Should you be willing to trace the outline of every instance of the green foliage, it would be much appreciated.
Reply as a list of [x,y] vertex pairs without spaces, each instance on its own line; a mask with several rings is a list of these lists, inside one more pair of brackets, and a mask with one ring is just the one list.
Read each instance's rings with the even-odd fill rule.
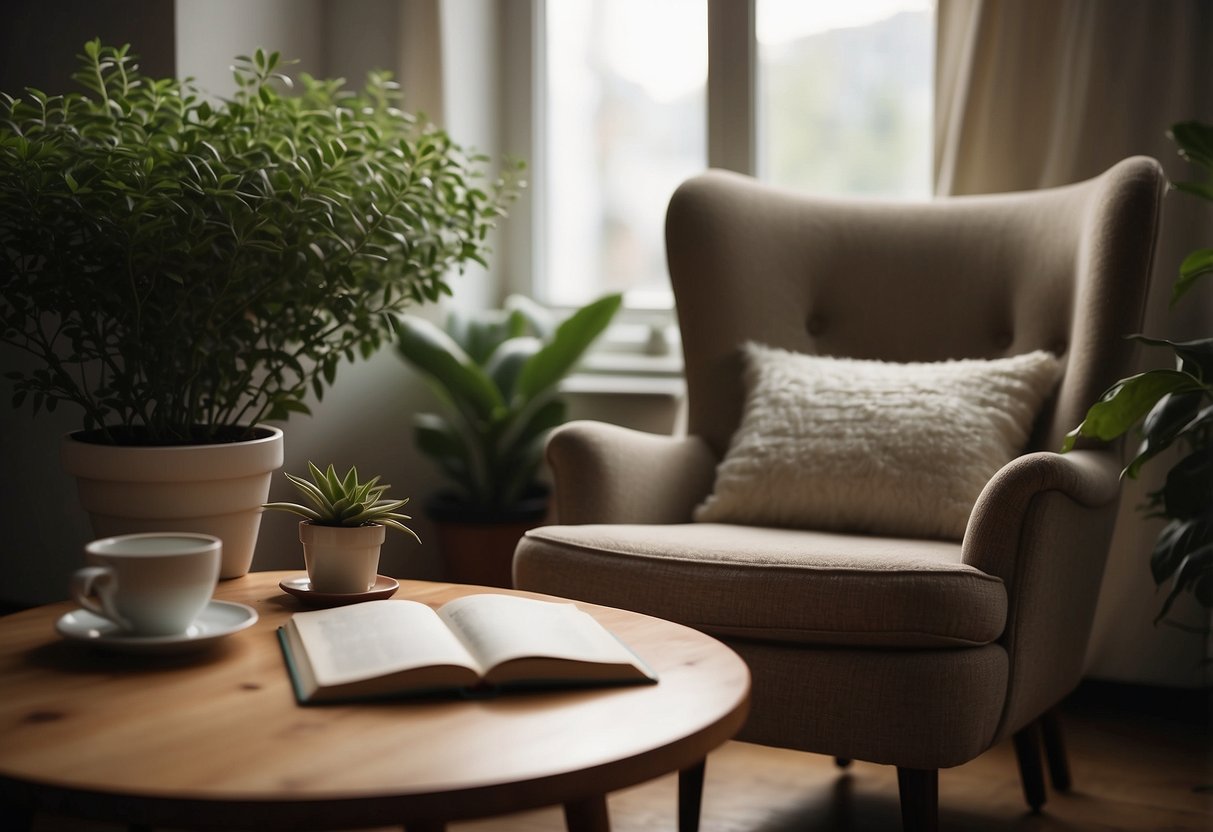
[[[1213,608],[1213,338],[1179,342],[1134,336],[1148,345],[1169,348],[1175,355],[1175,370],[1151,370],[1117,382],[1090,408],[1083,422],[1067,435],[1062,451],[1070,450],[1079,436],[1109,441],[1137,428],[1141,442],[1123,474],[1135,478],[1144,464],[1168,448],[1177,448],[1179,459],[1169,470],[1163,487],[1149,494],[1144,509],[1168,521],[1157,538],[1151,558],[1151,573],[1157,586],[1171,583],[1156,620],[1162,620],[1180,595],[1190,591],[1202,606]],[[1213,127],[1196,121],[1173,125],[1170,135],[1176,141],[1181,156],[1202,168],[1211,181],[1173,183],[1178,190],[1213,201]],[[1199,279],[1213,272],[1213,249],[1200,249],[1184,259],[1172,291],[1172,305],[1186,294]]]
[[398,325],[400,355],[426,377],[447,406],[448,414],[418,414],[415,419],[415,442],[420,451],[435,461],[469,504],[484,512],[498,512],[513,506],[536,481],[547,431],[565,421],[566,405],[557,395],[557,386],[611,322],[623,299],[615,293],[588,304],[558,324],[547,310],[520,296],[508,298],[505,310],[495,310],[469,317],[451,314],[445,330],[422,318],[404,315]]
[[371,73],[362,92],[345,91],[342,80],[318,80],[303,74],[296,94],[276,52],[236,58],[237,92],[232,100],[212,104],[188,82],[143,77],[127,47],[105,47],[95,40],[85,45],[77,78],[89,93],[52,97],[31,88],[21,97],[0,94],[0,339],[38,358],[36,370],[7,373],[14,386],[13,405],[52,410],[63,400],[82,407],[84,425],[112,441],[136,428],[155,444],[207,439],[306,409],[308,390],[321,397],[342,361],[369,356],[389,338],[401,309],[450,294],[445,275],[469,261],[484,263],[487,233],[518,189],[513,174],[482,186],[484,157],[470,156],[439,129],[399,109],[400,91],[387,75]]
[[359,481],[356,467],[351,467],[344,477],[338,476],[332,463],[323,471],[309,461],[308,465],[311,481],[288,473],[284,475],[310,502],[311,506],[285,502],[267,503],[262,508],[287,511],[304,517],[319,526],[353,527],[378,524],[406,532],[420,542],[416,534],[402,522],[412,518],[395,511],[408,503],[408,498],[401,500],[387,500],[382,497],[390,486],[378,484],[378,475],[365,483]]

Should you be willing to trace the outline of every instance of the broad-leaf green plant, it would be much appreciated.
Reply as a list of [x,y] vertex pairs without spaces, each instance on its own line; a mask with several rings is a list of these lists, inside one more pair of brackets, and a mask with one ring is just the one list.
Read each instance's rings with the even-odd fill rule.
[[566,421],[566,402],[558,395],[558,385],[610,323],[621,304],[621,295],[611,294],[590,303],[558,322],[548,310],[521,296],[509,297],[503,310],[490,310],[474,315],[450,314],[445,329],[424,318],[404,315],[398,326],[400,356],[423,374],[446,406],[446,414],[424,413],[415,416],[414,437],[417,448],[437,464],[475,516],[490,517],[506,512],[536,486],[546,432]]
[[95,442],[163,444],[242,438],[258,422],[308,410],[304,400],[310,389],[319,397],[333,382],[340,363],[368,356],[391,337],[400,310],[450,293],[446,276],[469,261],[485,262],[487,233],[521,185],[515,168],[488,182],[483,158],[466,152],[439,128],[400,109],[401,92],[387,74],[371,73],[362,92],[345,90],[343,81],[301,76],[296,90],[277,52],[236,58],[234,98],[213,103],[187,81],[146,77],[127,47],[108,47],[96,40],[86,43],[75,78],[88,92],[52,96],[31,88],[17,95],[0,94],[0,340],[36,358],[31,369],[9,371],[14,405],[50,410],[67,401],[83,410],[83,425]]
[[339,527],[355,527],[377,524],[405,532],[420,542],[419,536],[403,523],[413,518],[396,511],[409,502],[408,498],[397,500],[384,499],[384,495],[390,486],[378,484],[379,476],[361,483],[356,467],[351,467],[343,477],[338,475],[332,463],[323,471],[309,460],[308,467],[311,480],[284,472],[286,477],[311,504],[307,505],[287,502],[266,503],[263,508],[290,512],[303,517],[316,525]]
[[[1170,349],[1175,357],[1174,369],[1153,369],[1116,382],[1088,411],[1083,422],[1067,436],[1063,451],[1072,448],[1079,436],[1108,441],[1134,431],[1140,435],[1140,444],[1122,474],[1135,479],[1144,465],[1167,450],[1174,461],[1161,488],[1149,494],[1143,508],[1153,516],[1167,520],[1156,540],[1150,563],[1153,579],[1158,587],[1170,584],[1156,621],[1163,620],[1178,597],[1189,591],[1203,607],[1213,607],[1213,337],[1182,342],[1133,335],[1147,345]],[[1191,120],[1173,126],[1170,133],[1182,157],[1201,167],[1207,181],[1171,183],[1178,190],[1213,201],[1213,126]],[[1172,306],[1204,278],[1213,272],[1213,248],[1202,248],[1185,257],[1172,290]],[[1195,627],[1167,619],[1174,626],[1203,633],[1208,627]]]

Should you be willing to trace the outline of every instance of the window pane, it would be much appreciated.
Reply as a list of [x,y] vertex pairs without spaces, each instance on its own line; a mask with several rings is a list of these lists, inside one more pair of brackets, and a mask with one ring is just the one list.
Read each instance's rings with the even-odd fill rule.
[[668,198],[681,181],[705,167],[707,44],[705,0],[556,0],[545,5],[545,113],[541,164],[535,173],[543,178],[542,299],[557,305],[579,305],[607,291],[626,291],[629,307],[669,308],[672,304],[664,258],[663,225]]
[[758,174],[769,181],[819,193],[920,197],[930,196],[932,100],[934,33],[934,0],[850,0],[844,3],[820,3],[801,0],[758,0],[756,23],[758,35]]

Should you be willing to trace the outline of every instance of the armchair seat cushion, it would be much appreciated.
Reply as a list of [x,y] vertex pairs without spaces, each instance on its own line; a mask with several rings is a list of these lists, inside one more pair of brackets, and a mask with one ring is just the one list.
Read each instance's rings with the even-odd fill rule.
[[642,612],[695,627],[716,636],[814,645],[905,649],[976,646],[991,643],[1003,633],[1008,600],[1002,580],[961,562],[959,542],[861,536],[836,533],[712,523],[668,525],[597,525],[549,526],[527,532],[515,556],[515,585],[523,588]]

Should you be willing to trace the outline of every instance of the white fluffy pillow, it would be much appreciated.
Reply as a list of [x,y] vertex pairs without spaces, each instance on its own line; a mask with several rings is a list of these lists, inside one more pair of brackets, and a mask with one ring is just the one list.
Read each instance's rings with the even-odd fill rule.
[[696,509],[695,520],[864,532],[898,536],[961,539],[975,501],[992,474],[1024,450],[1036,414],[1058,381],[1062,362],[1044,350],[1002,359],[903,364],[812,356],[754,344],[745,345],[747,398],[741,422],[717,471],[713,493]]

